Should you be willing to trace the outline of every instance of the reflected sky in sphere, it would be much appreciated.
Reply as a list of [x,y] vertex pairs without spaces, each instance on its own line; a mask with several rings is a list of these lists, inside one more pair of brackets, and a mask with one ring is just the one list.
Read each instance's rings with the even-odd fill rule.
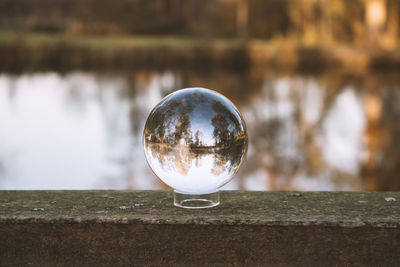
[[244,159],[247,149],[247,133],[243,119],[236,107],[225,97],[220,94],[210,90],[201,88],[189,88],[177,91],[167,96],[153,109],[148,118],[144,129],[143,144],[147,161],[157,176],[167,184],[182,193],[209,193],[215,191],[229,181],[239,168]]

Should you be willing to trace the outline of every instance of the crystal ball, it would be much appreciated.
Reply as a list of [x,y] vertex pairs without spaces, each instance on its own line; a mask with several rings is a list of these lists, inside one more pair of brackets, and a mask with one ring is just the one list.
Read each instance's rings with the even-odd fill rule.
[[202,88],[188,88],[179,90],[165,97],[151,112],[146,122],[143,137],[143,145],[146,159],[154,173],[164,182],[178,192],[192,194],[205,194],[215,192],[222,186],[230,181],[241,165],[245,157],[248,140],[245,123],[240,113],[230,100],[215,91]]

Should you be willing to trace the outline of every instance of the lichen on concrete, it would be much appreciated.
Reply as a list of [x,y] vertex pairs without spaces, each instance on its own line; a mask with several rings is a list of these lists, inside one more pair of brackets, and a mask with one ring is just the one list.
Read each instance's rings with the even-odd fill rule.
[[214,208],[195,210],[173,207],[172,191],[0,191],[0,222],[15,221],[47,222],[62,221],[79,222],[90,221],[120,223],[132,222],[150,224],[217,224],[238,225],[242,224],[255,225],[340,225],[350,227],[369,225],[380,227],[400,227],[400,201],[388,201],[387,199],[400,199],[400,192],[277,192],[255,192],[221,191],[221,204]]

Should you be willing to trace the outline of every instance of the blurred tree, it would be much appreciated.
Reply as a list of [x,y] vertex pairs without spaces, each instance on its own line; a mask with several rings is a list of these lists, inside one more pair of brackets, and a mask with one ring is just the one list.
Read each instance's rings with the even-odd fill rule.
[[388,0],[387,5],[388,13],[387,28],[388,40],[387,44],[390,48],[394,48],[396,47],[398,43],[398,39],[399,17],[399,6],[400,8],[399,0]]

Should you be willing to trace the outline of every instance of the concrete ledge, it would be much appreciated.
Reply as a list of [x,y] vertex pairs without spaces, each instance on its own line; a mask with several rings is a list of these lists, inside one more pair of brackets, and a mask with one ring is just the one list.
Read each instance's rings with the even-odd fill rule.
[[165,191],[0,191],[0,265],[38,265],[43,266],[66,265],[140,265],[152,266],[167,265],[181,266],[192,265],[223,266],[230,265],[259,265],[338,266],[347,265],[400,266],[400,192],[369,193],[343,192],[242,192],[228,191],[221,194],[222,204],[216,208],[201,210],[188,210],[172,207],[172,192]]

